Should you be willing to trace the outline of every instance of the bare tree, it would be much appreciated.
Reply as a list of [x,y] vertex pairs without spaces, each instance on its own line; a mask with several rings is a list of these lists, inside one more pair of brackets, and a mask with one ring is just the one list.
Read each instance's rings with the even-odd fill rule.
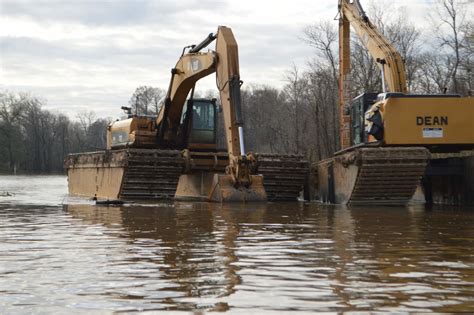
[[337,110],[337,100],[338,94],[337,85],[334,84],[334,80],[331,69],[320,65],[313,64],[310,72],[307,73],[307,83],[308,81],[307,98],[310,101],[309,105],[312,110],[313,114],[315,133],[317,138],[316,145],[319,159],[325,158],[333,154],[338,146],[339,131],[337,121],[338,121]]
[[20,97],[8,92],[0,93],[0,137],[3,138],[3,143],[2,148],[5,148],[7,152],[8,166],[9,172],[14,172],[19,162],[18,151],[18,145],[21,138],[19,121],[20,122],[24,109],[21,95]]
[[[326,134],[326,137],[318,139],[318,149],[324,152],[320,156],[326,156],[333,153],[338,144],[338,136],[339,131],[338,126],[339,117],[337,103],[337,93],[339,84],[338,75],[338,59],[337,55],[338,39],[338,32],[335,23],[330,21],[320,21],[314,25],[306,27],[303,31],[304,36],[303,40],[311,46],[315,48],[316,57],[310,61],[310,72],[307,76],[307,94],[311,101],[308,106],[313,109],[316,114],[316,125],[320,134]],[[321,121],[322,115],[325,115],[324,121]]]
[[293,64],[292,69],[286,72],[285,77],[287,83],[283,89],[283,92],[288,99],[289,115],[288,117],[290,120],[293,115],[294,125],[294,143],[295,149],[293,150],[297,153],[302,153],[301,141],[301,137],[300,135],[302,127],[300,116],[301,116],[300,112],[303,111],[302,105],[302,101],[304,85],[300,77],[299,76],[299,72],[296,66]]
[[280,90],[266,86],[255,86],[242,90],[242,102],[244,122],[246,133],[245,142],[249,150],[268,153],[288,153],[290,149],[289,139],[288,130],[294,125],[289,126],[287,107],[285,103],[285,99]]
[[404,61],[407,81],[407,87],[409,91],[413,91],[416,85],[416,75],[421,66],[420,58],[421,44],[420,38],[421,34],[420,30],[416,28],[413,24],[407,21],[406,16],[406,10],[402,10],[398,11],[398,15],[395,20],[387,25],[385,33],[387,37],[394,45]]
[[[463,64],[471,64],[472,53],[469,53],[470,40],[472,40],[472,16],[467,17],[468,11],[465,3],[454,0],[438,0],[436,15],[431,17],[437,25],[437,32],[441,47],[449,49],[445,55],[449,65],[447,75],[450,79],[450,87],[446,86],[451,92],[458,93],[466,93],[467,88],[460,85],[459,71]],[[470,67],[467,67],[466,72],[470,72]]]
[[78,130],[74,133],[78,141],[81,151],[93,151],[98,150],[105,149],[106,145],[106,132],[107,126],[109,122],[105,119],[97,119],[95,112],[91,111],[84,111],[77,114],[78,122],[78,126],[80,126],[80,131]]
[[355,36],[353,36],[351,42],[351,88],[350,95],[354,97],[363,93],[370,92],[381,92],[382,88],[381,73],[379,68],[368,51],[361,43],[359,39]]
[[79,146],[79,151],[84,152],[90,150],[87,139],[88,137],[89,130],[91,126],[96,119],[96,115],[95,112],[85,110],[78,113],[76,117],[78,121],[77,128],[74,133],[73,133],[76,139]]
[[418,69],[417,80],[418,89],[423,93],[430,94],[435,93],[433,94],[443,93],[445,92],[449,83],[451,79],[447,74],[449,72],[450,64],[448,60],[447,61],[445,57],[433,52],[427,52],[420,56],[420,60],[421,66],[419,70]]
[[96,113],[93,111],[89,111],[85,110],[80,112],[76,115],[76,116],[81,126],[81,128],[85,134],[86,134],[88,130],[92,124],[96,119]]
[[89,111],[85,111],[78,114],[77,121],[70,121],[68,117],[62,114],[57,114],[44,109],[43,106],[47,101],[22,93],[12,93],[5,91],[0,91],[0,172],[12,173],[15,168],[18,172],[35,173],[58,173],[63,172],[63,161],[67,154],[74,152],[81,152],[100,149],[104,149],[106,145],[106,128],[108,121],[103,119],[96,119],[96,113]]
[[129,104],[136,115],[157,115],[161,106],[160,101],[164,98],[165,94],[164,90],[160,88],[156,88],[148,86],[139,86],[135,91],[130,99]]
[[325,20],[306,27],[303,31],[303,40],[311,46],[315,48],[317,56],[322,59],[323,62],[328,63],[335,81],[338,82],[338,60],[337,56],[338,36],[338,32],[335,25],[329,21]]

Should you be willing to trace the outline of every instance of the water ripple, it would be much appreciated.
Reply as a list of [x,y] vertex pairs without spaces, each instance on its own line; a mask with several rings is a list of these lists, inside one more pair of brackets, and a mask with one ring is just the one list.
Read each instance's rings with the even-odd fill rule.
[[49,182],[41,193],[37,180],[31,180],[36,196],[49,195],[32,201],[19,194],[12,200],[0,200],[0,313],[85,313],[149,311],[231,311],[235,313],[259,313],[375,311],[392,312],[474,312],[474,256],[471,251],[474,246],[474,212],[461,209],[384,208],[350,209],[312,204],[291,203],[243,206],[194,203],[135,204],[118,207],[93,206],[89,201],[60,206],[63,195],[63,179],[41,178]]

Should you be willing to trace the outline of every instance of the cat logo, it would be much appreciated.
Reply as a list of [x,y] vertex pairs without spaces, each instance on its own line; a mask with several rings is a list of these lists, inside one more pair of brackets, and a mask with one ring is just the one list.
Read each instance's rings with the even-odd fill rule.
[[196,58],[191,58],[191,59],[187,66],[188,69],[187,70],[192,72],[196,72],[202,69],[202,64],[200,60]]

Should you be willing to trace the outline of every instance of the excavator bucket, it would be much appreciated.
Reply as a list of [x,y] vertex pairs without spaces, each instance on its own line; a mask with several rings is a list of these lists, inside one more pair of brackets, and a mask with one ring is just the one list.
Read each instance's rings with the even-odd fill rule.
[[259,202],[266,201],[267,197],[263,182],[263,176],[255,175],[251,175],[251,185],[248,187],[240,186],[242,187],[234,187],[232,178],[230,175],[214,174],[214,176],[209,196],[209,201],[222,202]]
[[175,196],[175,200],[192,201],[203,201],[226,202],[244,202],[267,201],[267,195],[263,183],[263,176],[251,175],[252,184],[248,187],[234,187],[232,177],[228,175],[216,173],[200,172],[201,173],[185,174],[181,175],[178,184]]

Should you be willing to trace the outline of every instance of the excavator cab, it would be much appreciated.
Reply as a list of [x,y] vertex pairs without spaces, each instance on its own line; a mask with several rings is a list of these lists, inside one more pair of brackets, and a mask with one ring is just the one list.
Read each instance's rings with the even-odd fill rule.
[[188,140],[188,147],[194,149],[215,149],[216,145],[217,108],[216,99],[195,99],[187,101],[192,103],[192,107],[191,128]]
[[352,100],[349,107],[350,114],[351,120],[351,133],[352,145],[356,145],[368,142],[368,135],[365,126],[365,116],[368,109],[374,104],[377,99],[377,93],[363,93]]

